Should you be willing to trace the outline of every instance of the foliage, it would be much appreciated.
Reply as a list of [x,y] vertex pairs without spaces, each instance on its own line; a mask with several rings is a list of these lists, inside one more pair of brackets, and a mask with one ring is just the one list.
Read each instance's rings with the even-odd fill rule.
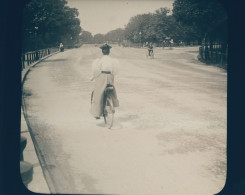
[[150,24],[152,20],[152,14],[141,14],[143,15],[138,15],[131,18],[128,24],[126,25],[125,30],[125,38],[130,41],[135,43],[136,42],[144,41],[153,37],[154,36],[150,33],[150,29],[147,29],[148,24]]
[[[184,27],[178,22],[177,22],[173,16],[169,14],[170,10],[167,8],[161,8],[157,10],[152,14],[152,13],[138,15],[136,16],[131,18],[125,29],[125,38],[130,41],[135,43],[142,42],[153,42],[159,44],[160,44],[165,40],[170,38],[174,40],[174,42],[186,41],[188,42],[190,38],[188,35],[189,31],[191,30],[186,27]],[[196,38],[197,37],[193,36],[192,35],[191,40],[195,40]]]
[[80,44],[85,43],[92,43],[101,44],[107,41],[121,43],[125,42],[137,45],[147,42],[153,42],[160,45],[166,40],[173,39],[174,43],[185,42],[187,45],[194,41],[198,41],[200,45],[203,38],[207,41],[211,42],[218,41],[225,45],[227,42],[227,16],[224,8],[219,4],[217,0],[175,0],[173,7],[173,15],[170,14],[170,9],[166,8],[157,9],[154,13],[140,14],[132,17],[124,29],[119,28],[111,31],[105,34],[97,34],[93,36],[90,32],[81,29],[78,17],[78,10],[74,8],[70,8],[65,4],[67,4],[66,0],[33,0],[28,4],[26,5],[23,15],[23,50],[31,50],[57,45],[62,42],[66,45]]
[[123,41],[124,39],[124,30],[120,28],[119,28],[115,30],[113,30],[109,32],[105,35],[105,41],[112,42],[119,42],[119,43]]
[[78,14],[79,14],[77,9],[68,7],[66,0],[41,0],[43,1],[35,0],[31,0],[25,7],[23,13],[23,27],[22,31],[23,49],[25,51],[38,49],[46,47],[57,46],[61,41],[65,45],[69,44],[73,44],[77,42],[81,31],[80,22],[78,18]]
[[79,38],[82,43],[92,43],[93,41],[93,36],[90,32],[86,31],[82,31],[81,36],[80,34]]
[[93,42],[99,44],[101,44],[105,42],[105,35],[98,33],[100,34],[95,34],[93,38]]
[[175,0],[173,7],[173,15],[185,28],[192,29],[195,35],[202,38],[205,37],[211,41],[220,40],[218,41],[227,42],[227,15],[225,10],[223,6],[216,0]]
[[174,40],[175,43],[184,42],[188,44],[192,42],[197,40],[200,45],[203,38],[206,37],[206,40],[213,41],[219,41],[225,44],[227,41],[227,16],[225,10],[219,3],[217,0],[175,0],[173,7],[173,15],[169,15],[170,11],[168,8],[161,8],[157,10],[152,14],[151,13],[138,15],[131,18],[125,29],[125,39],[126,39],[134,43],[145,42],[153,42],[159,44],[165,40],[170,38]]

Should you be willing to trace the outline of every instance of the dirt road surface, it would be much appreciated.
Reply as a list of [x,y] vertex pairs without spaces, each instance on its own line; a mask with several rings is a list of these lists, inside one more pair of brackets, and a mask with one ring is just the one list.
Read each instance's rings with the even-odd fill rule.
[[219,68],[205,65],[197,60],[198,47],[190,47],[174,48],[173,50],[156,48],[154,59],[146,59],[144,48],[126,48],[114,46],[111,51],[111,56],[118,59],[120,63],[119,74],[115,79],[115,83],[120,103],[120,107],[116,109],[114,126],[110,130],[105,127],[103,119],[96,120],[89,114],[90,102],[90,96],[94,83],[90,81],[92,61],[102,55],[99,48],[95,46],[84,46],[80,48],[68,50],[49,57],[31,69],[25,80],[23,90],[23,103],[34,141],[46,180],[52,193],[132,194],[137,195],[209,195],[217,193],[224,187],[226,176],[226,133],[227,73]]

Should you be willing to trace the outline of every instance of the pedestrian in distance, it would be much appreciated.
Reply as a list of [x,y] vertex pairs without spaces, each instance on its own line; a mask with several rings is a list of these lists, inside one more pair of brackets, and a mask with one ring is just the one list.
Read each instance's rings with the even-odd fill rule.
[[64,50],[64,45],[61,43],[60,42],[59,48],[60,52],[63,52]]
[[106,88],[108,84],[114,86],[113,97],[112,99],[114,108],[119,106],[119,102],[117,98],[117,95],[114,84],[114,79],[115,75],[117,75],[118,71],[119,61],[109,56],[110,52],[111,46],[107,44],[105,44],[100,47],[102,51],[102,57],[93,61],[92,66],[92,76],[90,80],[95,82],[94,89],[92,93],[91,104],[90,113],[98,120],[103,113],[103,100],[105,88]]

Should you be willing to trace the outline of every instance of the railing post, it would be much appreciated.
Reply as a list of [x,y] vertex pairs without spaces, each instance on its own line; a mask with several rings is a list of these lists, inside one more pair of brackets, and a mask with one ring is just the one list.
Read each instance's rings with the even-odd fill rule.
[[32,64],[31,63],[31,53],[29,53],[28,56],[28,65]]
[[31,56],[31,64],[34,60],[34,53],[32,51]]
[[31,54],[30,53],[26,54],[28,55],[28,65],[30,65],[31,61]]
[[39,60],[39,51],[36,51],[35,54],[35,61]]
[[33,63],[35,60],[35,54],[36,53],[32,52],[32,59],[31,63]]
[[24,54],[26,55],[27,67],[29,64],[28,54]]
[[205,63],[208,63],[209,59],[209,51],[208,46],[205,45],[205,50],[204,48],[205,52]]

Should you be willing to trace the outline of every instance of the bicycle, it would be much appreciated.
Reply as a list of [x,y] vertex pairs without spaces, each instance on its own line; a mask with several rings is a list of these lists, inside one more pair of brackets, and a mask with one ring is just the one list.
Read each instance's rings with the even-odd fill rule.
[[112,127],[113,123],[115,110],[113,104],[112,98],[114,89],[114,86],[109,84],[108,84],[104,92],[103,103],[103,109],[102,107],[103,112],[102,114],[104,118],[104,121],[106,125],[109,129]]
[[[108,84],[105,89],[104,91],[103,98],[102,111],[102,115],[104,119],[105,125],[110,129],[112,127],[113,123],[115,110],[113,105],[112,96],[113,96],[114,86],[109,84]],[[92,103],[93,97],[94,91],[93,91],[91,95],[91,105]]]
[[154,54],[153,50],[148,51],[147,49],[146,56],[147,58],[150,57],[153,59],[154,58]]
[[61,52],[64,52],[64,47],[63,46],[59,48],[60,53]]

